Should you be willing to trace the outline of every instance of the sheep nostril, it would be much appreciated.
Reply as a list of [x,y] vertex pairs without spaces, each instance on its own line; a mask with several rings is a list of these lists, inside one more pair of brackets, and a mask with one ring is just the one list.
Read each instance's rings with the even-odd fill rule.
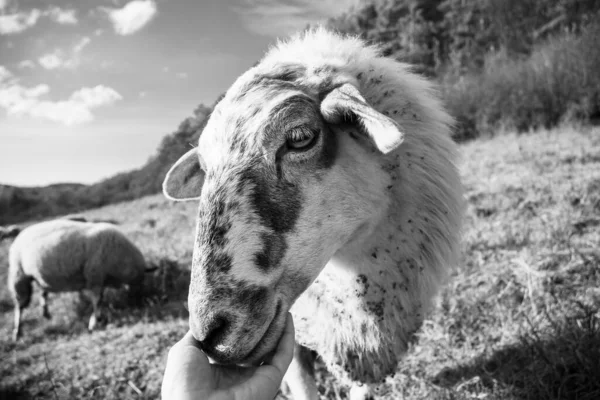
[[204,324],[204,328],[201,333],[196,338],[200,343],[202,349],[214,349],[223,339],[230,325],[230,321],[223,315],[216,315]]

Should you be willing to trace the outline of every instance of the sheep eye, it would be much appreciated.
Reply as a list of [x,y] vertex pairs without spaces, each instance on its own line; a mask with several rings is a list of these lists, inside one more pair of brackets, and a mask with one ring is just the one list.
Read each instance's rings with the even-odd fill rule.
[[287,147],[294,151],[306,151],[313,147],[317,140],[319,131],[306,131],[302,131],[294,132],[288,137],[287,142]]

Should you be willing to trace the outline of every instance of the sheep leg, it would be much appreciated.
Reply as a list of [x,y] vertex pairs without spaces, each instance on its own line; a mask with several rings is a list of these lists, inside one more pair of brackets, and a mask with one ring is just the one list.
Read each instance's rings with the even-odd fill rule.
[[315,379],[314,364],[316,357],[312,351],[300,345],[296,344],[295,346],[293,359],[284,377],[284,382],[287,386],[294,400],[318,400],[319,396]]
[[41,304],[43,317],[49,320],[51,319],[51,314],[49,313],[48,306],[48,302],[47,298],[48,296],[48,292],[44,290],[43,289],[41,296]]
[[12,337],[13,341],[17,341],[19,339],[21,331],[20,332],[21,312],[21,307],[17,304],[14,309],[14,324],[13,333]]
[[90,318],[88,326],[88,331],[93,331],[95,327],[100,316],[100,304],[102,299],[103,293],[103,288],[102,287],[98,288],[94,288],[90,289],[91,296],[93,304],[93,312]]
[[15,342],[20,336],[21,331],[20,327],[22,311],[29,305],[31,299],[32,289],[32,278],[22,275],[20,276],[10,276],[9,282],[9,286],[13,300],[14,306],[14,325],[12,338]]

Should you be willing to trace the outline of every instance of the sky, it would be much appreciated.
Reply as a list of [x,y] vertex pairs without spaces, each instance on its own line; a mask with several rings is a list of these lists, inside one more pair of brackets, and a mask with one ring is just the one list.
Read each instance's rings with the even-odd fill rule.
[[0,184],[38,186],[61,182],[93,183],[120,172],[140,167],[154,154],[162,138],[173,131],[201,103],[209,105],[232,84],[236,77],[253,65],[276,40],[348,9],[357,0],[0,0]]

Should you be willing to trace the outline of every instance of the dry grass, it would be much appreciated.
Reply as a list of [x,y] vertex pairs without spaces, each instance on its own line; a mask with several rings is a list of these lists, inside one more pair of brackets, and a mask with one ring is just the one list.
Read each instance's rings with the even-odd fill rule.
[[[469,202],[464,238],[464,260],[441,297],[439,307],[423,327],[418,343],[410,350],[382,399],[600,399],[600,135],[600,130],[561,129],[522,136],[508,135],[463,145],[463,168]],[[24,338],[14,345],[9,339],[13,313],[5,286],[0,287],[0,398],[87,399],[158,398],[167,349],[186,331],[186,312],[183,306],[189,278],[195,204],[170,204],[156,196],[87,212],[92,217],[116,219],[153,262],[163,269],[149,277],[146,300],[133,306],[123,290],[110,293],[106,310],[108,325],[90,335],[85,329],[90,303],[74,294],[55,294],[49,301],[54,320],[44,321],[35,300],[24,316]],[[322,398],[345,399],[346,389],[337,385],[320,365],[318,373]],[[0,250],[0,263],[6,265],[6,242]],[[1,268],[0,279],[5,280],[6,268]]]

